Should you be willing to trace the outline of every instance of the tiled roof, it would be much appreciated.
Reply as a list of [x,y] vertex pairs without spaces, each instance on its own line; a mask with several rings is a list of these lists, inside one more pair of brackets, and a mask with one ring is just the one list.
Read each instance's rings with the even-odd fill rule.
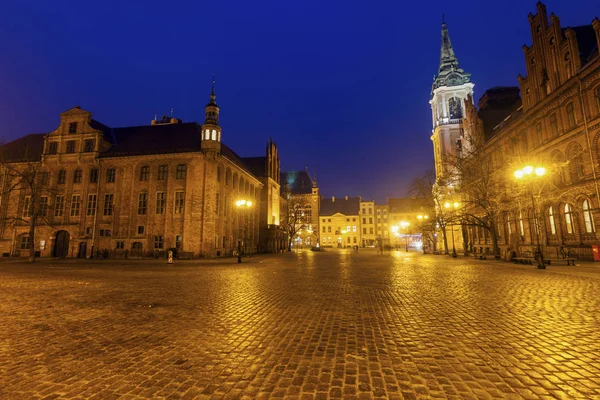
[[114,141],[114,145],[105,152],[101,154],[101,157],[129,156],[136,155],[177,153],[201,151],[201,133],[200,126],[194,122],[189,123],[163,124],[131,127],[115,128],[111,130]]
[[287,185],[289,189],[291,194],[312,194],[313,182],[308,171],[303,171],[280,172],[280,177],[282,186]]
[[[98,156],[103,158],[158,154],[165,154],[191,152],[199,152],[201,148],[201,126],[194,122],[189,123],[163,124],[131,127],[111,128],[92,119],[90,124],[92,128],[105,132],[105,138],[114,144],[107,150]],[[42,152],[45,134],[31,134],[0,146],[0,154],[4,162],[15,162],[31,160],[40,161]],[[230,148],[222,143],[221,148],[221,155],[227,158],[238,166],[259,177],[255,171],[246,163],[246,159],[242,158]]]
[[242,159],[247,167],[255,176],[259,177],[263,177],[267,176],[266,166],[267,164],[266,157],[246,157]]
[[17,162],[40,161],[43,150],[44,138],[45,134],[30,134],[5,144],[0,147],[0,162]]
[[333,199],[331,198],[321,199],[319,215],[322,216],[330,216],[339,213],[345,215],[358,215],[360,206],[360,197],[349,197],[348,199],[344,198],[337,198]]
[[387,202],[390,213],[415,213],[421,211],[427,204],[427,200],[423,198],[388,198]]
[[569,27],[563,29],[563,34],[566,29],[570,29],[575,32],[580,54],[582,65],[584,65],[593,58],[594,55],[598,53],[598,46],[595,32],[592,25],[585,25],[581,26]]

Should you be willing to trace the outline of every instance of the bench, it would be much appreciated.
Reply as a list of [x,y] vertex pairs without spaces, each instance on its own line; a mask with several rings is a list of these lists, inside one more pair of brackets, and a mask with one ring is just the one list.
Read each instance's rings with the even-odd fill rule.
[[190,259],[190,261],[193,257],[194,252],[178,252],[178,259]]
[[536,258],[532,257],[524,256],[526,257],[513,257],[512,260],[514,263],[527,264],[532,265]]
[[551,265],[552,262],[566,262],[568,266],[569,265],[573,265],[574,267],[576,259],[567,257],[568,258],[555,258],[549,259],[551,258],[545,259],[543,261],[549,265]]

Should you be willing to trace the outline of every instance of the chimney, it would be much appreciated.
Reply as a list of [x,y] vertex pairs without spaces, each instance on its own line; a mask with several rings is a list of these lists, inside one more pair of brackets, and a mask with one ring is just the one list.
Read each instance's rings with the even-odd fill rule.
[[332,196],[332,202],[335,202],[335,198],[336,197]]

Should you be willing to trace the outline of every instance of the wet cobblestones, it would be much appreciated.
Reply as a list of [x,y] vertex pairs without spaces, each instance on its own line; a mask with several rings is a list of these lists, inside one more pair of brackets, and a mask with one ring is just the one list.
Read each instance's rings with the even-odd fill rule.
[[553,266],[544,271],[530,266],[400,252],[383,255],[364,250],[354,252],[296,253],[247,259],[239,266],[234,260],[215,262],[183,261],[170,266],[157,261],[72,263],[45,260],[37,264],[0,262],[0,399],[127,399],[150,398],[183,399],[270,399],[399,399],[436,398],[477,399],[600,398],[600,266]]

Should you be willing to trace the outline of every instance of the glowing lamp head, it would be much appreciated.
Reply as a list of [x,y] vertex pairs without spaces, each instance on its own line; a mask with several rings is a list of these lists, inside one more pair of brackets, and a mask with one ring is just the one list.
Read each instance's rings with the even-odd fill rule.
[[521,170],[516,170],[514,173],[515,178],[520,179],[524,176],[524,172]]
[[535,174],[538,176],[543,176],[545,174],[546,170],[546,169],[542,167],[539,167],[535,169]]
[[528,175],[532,173],[534,169],[532,166],[525,166],[523,169],[524,174]]

